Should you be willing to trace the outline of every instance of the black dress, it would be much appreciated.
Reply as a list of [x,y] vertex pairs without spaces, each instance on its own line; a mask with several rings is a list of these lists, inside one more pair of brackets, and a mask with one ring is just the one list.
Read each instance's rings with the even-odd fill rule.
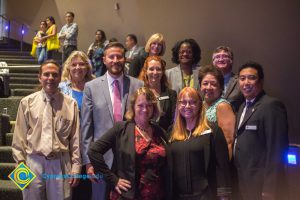
[[168,156],[168,160],[170,169],[171,185],[171,199],[186,200],[210,200],[215,199],[219,196],[230,196],[230,180],[229,163],[227,145],[226,141],[220,129],[218,128],[213,134],[210,130],[206,131],[201,135],[196,137],[192,137],[184,141],[174,141],[169,145]]

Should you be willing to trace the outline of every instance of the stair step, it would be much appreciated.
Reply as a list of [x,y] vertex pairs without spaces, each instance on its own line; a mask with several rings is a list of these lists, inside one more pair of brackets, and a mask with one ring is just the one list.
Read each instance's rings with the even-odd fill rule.
[[[6,136],[6,145],[11,146],[12,145],[13,133],[7,133]],[[0,165],[1,165],[1,164],[0,163]]]
[[23,97],[31,94],[37,91],[35,88],[33,89],[11,89],[11,94],[14,96],[23,96]]
[[26,83],[33,84],[38,84],[39,82],[39,80],[38,79],[34,79],[29,77],[10,77],[10,83],[24,83],[22,84]]
[[39,73],[39,65],[23,65],[17,64],[19,65],[15,65],[13,66],[9,65],[8,68],[10,73]]
[[18,108],[20,101],[23,98],[21,97],[12,96],[8,98],[0,98],[0,112],[2,112],[4,108],[7,108],[7,112],[10,117],[10,120],[15,120],[16,118],[16,116]]
[[9,76],[12,77],[29,77],[38,79],[38,73],[37,72],[35,73],[25,71],[22,73],[18,72],[20,73],[9,73]]
[[12,89],[34,89],[38,87],[40,85],[38,84],[9,84],[11,90]]
[[16,165],[16,163],[0,163],[0,178],[1,182],[3,180],[11,180],[8,177],[9,174],[15,169]]
[[15,185],[13,181],[9,180],[1,180],[0,183],[0,199],[3,200],[22,200],[22,191]]
[[12,154],[12,150],[11,146],[0,146],[0,164],[1,162],[8,163],[14,163],[15,161],[13,159]]

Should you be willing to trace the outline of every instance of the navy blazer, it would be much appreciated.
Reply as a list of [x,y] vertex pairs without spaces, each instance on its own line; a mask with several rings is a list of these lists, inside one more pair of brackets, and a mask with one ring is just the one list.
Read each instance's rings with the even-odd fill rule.
[[238,181],[239,190],[244,200],[261,199],[261,193],[270,193],[277,199],[284,199],[282,195],[286,195],[284,190],[285,184],[284,164],[286,153],[288,146],[288,123],[286,110],[283,104],[278,100],[267,95],[262,91],[256,98],[253,105],[248,110],[240,127],[238,128],[239,121],[245,105],[245,102],[240,108],[237,117],[236,139],[234,149],[234,163],[237,169]]

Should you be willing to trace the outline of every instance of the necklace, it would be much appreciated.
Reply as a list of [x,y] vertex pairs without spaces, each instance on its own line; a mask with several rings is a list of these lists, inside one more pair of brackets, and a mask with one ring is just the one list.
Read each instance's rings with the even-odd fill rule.
[[136,126],[138,131],[143,138],[148,142],[153,138],[151,137],[150,137],[146,130],[137,125]]
[[192,131],[190,129],[188,137],[185,139],[187,140],[191,137],[192,133]]

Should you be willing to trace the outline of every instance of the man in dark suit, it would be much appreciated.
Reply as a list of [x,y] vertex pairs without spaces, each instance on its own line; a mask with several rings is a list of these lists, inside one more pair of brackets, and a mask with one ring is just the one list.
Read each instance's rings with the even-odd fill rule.
[[[81,118],[82,154],[83,163],[86,167],[87,174],[93,176],[94,174],[94,169],[89,159],[87,154],[90,143],[98,139],[107,131],[111,128],[116,121],[122,121],[129,105],[130,97],[138,88],[144,86],[141,81],[129,76],[124,75],[125,53],[125,48],[121,43],[113,42],[105,46],[103,61],[107,68],[107,73],[104,75],[89,82],[85,86],[82,107],[82,114]],[[92,182],[93,199],[101,200],[107,198],[103,195],[107,193],[108,189],[105,189],[106,185],[105,180],[98,180],[94,178],[89,178]],[[111,150],[104,155],[105,163],[110,167],[112,167],[113,155]]]
[[230,102],[233,108],[234,112],[238,112],[237,111],[239,107],[243,102],[244,98],[239,88],[238,80],[238,76],[233,73],[232,71],[233,59],[234,57],[232,49],[228,47],[222,46],[220,46],[215,49],[213,53],[212,58],[213,65],[221,70],[223,74],[224,78],[224,90],[222,96],[224,98]]
[[267,95],[263,89],[263,85],[264,73],[261,65],[253,62],[249,62],[241,66],[239,70],[239,86],[246,100],[241,106],[238,112],[237,117],[236,139],[234,145],[234,163],[236,167],[238,180],[239,192],[243,200],[277,199],[280,200],[285,199],[286,193],[284,189],[286,184],[285,182],[284,163],[288,146],[288,126],[286,109],[280,101]]

